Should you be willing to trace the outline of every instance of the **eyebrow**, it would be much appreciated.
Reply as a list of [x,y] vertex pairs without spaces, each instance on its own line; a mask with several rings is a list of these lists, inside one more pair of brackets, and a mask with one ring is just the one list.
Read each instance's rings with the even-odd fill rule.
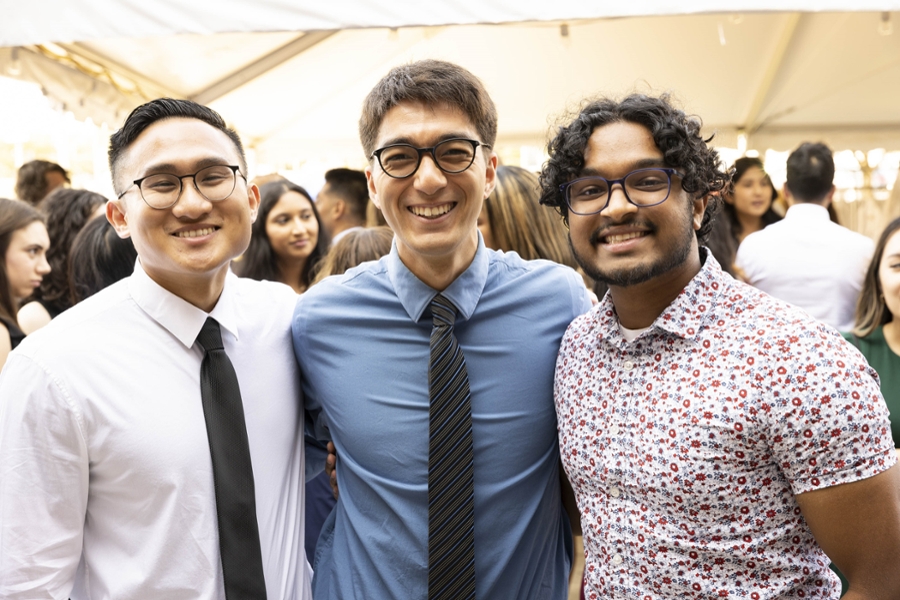
[[[631,164],[629,172],[637,169],[659,167],[666,167],[668,166],[662,158],[647,158],[645,159],[641,159]],[[582,169],[580,176],[602,176],[601,171],[597,169],[587,167],[587,168]]]
[[[159,163],[152,164],[144,168],[142,177],[152,174],[171,174],[176,175],[180,169],[175,165],[171,163]],[[222,157],[209,156],[200,159],[194,162],[192,167],[196,172],[205,168],[212,166],[230,165],[230,160]]]
[[[432,147],[444,141],[451,139],[470,139],[470,133],[460,132],[449,132],[438,137],[431,146]],[[400,144],[406,144],[418,147],[409,136],[400,136],[398,137],[389,139],[381,146],[378,148],[383,148],[388,146]]]

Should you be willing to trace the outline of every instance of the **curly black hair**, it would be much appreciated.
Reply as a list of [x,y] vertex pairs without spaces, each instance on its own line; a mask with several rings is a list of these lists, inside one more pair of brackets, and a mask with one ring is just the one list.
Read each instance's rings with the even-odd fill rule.
[[663,154],[666,165],[683,173],[681,187],[695,199],[709,195],[709,200],[697,238],[701,243],[708,235],[722,195],[731,191],[731,179],[716,151],[707,145],[712,138],[704,139],[701,135],[701,120],[697,117],[688,115],[674,106],[669,94],[653,97],[641,94],[632,94],[621,100],[602,98],[589,101],[567,125],[561,127],[548,145],[549,161],[545,164],[540,177],[541,187],[541,204],[555,207],[568,225],[568,208],[559,186],[580,176],[584,165],[584,155],[590,136],[596,128],[610,123],[623,121],[642,125],[650,131],[657,146]]

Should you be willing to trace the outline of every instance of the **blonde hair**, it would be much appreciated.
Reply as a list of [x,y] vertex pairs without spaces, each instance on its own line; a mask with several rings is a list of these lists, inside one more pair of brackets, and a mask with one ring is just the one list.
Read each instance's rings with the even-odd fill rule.
[[891,321],[892,315],[888,309],[883,296],[883,291],[879,275],[879,268],[888,240],[900,230],[900,217],[890,222],[882,233],[877,243],[873,257],[865,276],[856,309],[856,322],[852,333],[859,337],[865,337],[878,327]]
[[516,252],[525,260],[546,259],[577,269],[578,267],[568,243],[562,218],[555,212],[539,204],[540,186],[537,175],[519,167],[501,165],[497,170],[497,185],[490,197],[485,200],[485,207],[496,249]]
[[338,240],[330,249],[321,263],[314,280],[313,285],[331,275],[339,275],[364,262],[378,259],[390,252],[393,238],[393,231],[387,227],[373,227],[350,231]]

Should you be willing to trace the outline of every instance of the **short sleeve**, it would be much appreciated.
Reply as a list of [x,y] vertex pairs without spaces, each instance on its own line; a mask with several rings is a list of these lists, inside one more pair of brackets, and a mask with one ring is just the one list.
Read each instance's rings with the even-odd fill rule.
[[29,357],[13,353],[0,376],[0,597],[5,599],[66,598],[71,592],[82,551],[83,529],[88,496],[89,460],[82,423],[63,387],[43,368]]

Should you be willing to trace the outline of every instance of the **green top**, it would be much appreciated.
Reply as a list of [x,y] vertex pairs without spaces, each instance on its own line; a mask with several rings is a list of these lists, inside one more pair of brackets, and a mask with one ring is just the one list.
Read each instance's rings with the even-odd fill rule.
[[845,338],[856,346],[879,375],[881,383],[881,391],[890,412],[891,427],[895,448],[900,448],[900,355],[895,354],[887,344],[883,332],[883,327],[879,326],[864,338],[859,338],[849,333],[844,334]]

